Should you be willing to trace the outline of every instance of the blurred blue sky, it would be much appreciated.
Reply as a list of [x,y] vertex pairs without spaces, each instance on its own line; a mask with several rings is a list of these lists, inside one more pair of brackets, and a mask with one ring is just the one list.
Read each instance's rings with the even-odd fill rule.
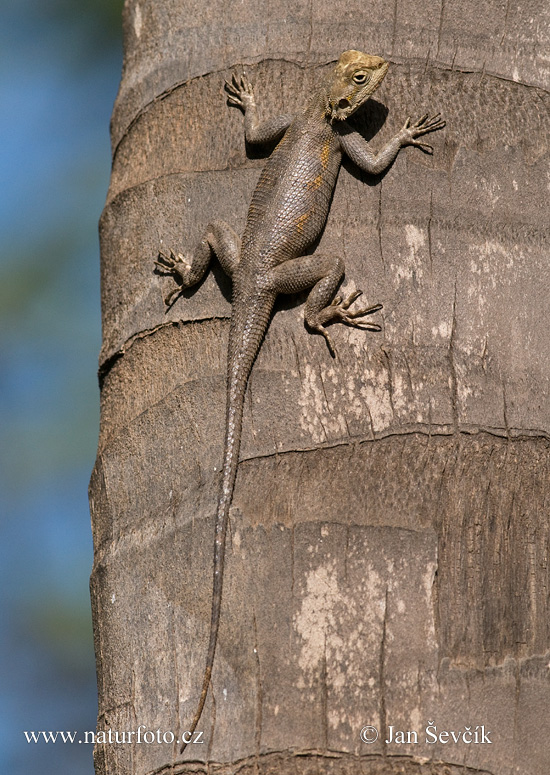
[[98,424],[97,358],[100,342],[98,221],[107,189],[110,165],[109,121],[121,69],[120,0],[3,0],[0,4],[0,435],[0,771],[16,775],[39,772],[43,775],[93,775],[92,746],[26,742],[23,730],[94,730],[96,721],[96,690],[88,584],[92,561],[92,543],[86,490],[95,455]]

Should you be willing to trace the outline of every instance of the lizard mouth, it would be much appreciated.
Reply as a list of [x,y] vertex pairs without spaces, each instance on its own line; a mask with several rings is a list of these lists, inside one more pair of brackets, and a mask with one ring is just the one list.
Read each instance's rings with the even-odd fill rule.
[[339,121],[344,120],[353,112],[353,108],[352,104],[349,99],[341,98],[337,103],[331,106],[330,113],[330,121]]

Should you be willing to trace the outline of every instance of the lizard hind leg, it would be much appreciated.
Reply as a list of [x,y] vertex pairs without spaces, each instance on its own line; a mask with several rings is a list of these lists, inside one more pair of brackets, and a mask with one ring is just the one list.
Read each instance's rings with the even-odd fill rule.
[[165,303],[168,308],[184,289],[190,288],[200,282],[208,269],[212,253],[216,255],[224,271],[231,278],[240,259],[241,243],[239,236],[224,221],[216,220],[211,223],[189,259],[182,254],[171,250],[167,254],[159,250],[158,257],[154,262],[160,272],[172,275],[178,284],[165,298]]
[[372,331],[380,331],[381,327],[375,323],[371,323],[361,319],[381,309],[383,305],[379,304],[351,311],[351,306],[362,293],[359,289],[345,298],[335,295],[344,274],[344,264],[341,258],[324,254],[315,254],[287,260],[272,270],[272,288],[278,293],[297,293],[311,288],[305,305],[304,316],[306,325],[324,336],[332,355],[335,355],[335,348],[325,326],[328,322],[340,322],[359,328]]

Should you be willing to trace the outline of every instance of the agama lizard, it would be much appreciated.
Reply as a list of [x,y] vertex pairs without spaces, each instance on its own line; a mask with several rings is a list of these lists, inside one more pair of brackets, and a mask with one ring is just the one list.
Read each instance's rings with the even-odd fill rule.
[[226,426],[222,477],[215,524],[214,568],[210,633],[201,696],[187,738],[195,731],[206,700],[214,662],[221,607],[226,534],[239,457],[244,399],[249,375],[268,325],[277,294],[299,293],[311,288],[305,306],[305,320],[309,328],[325,337],[332,355],[335,351],[324,324],[334,321],[377,332],[381,326],[362,319],[381,309],[381,304],[351,311],[350,307],[361,294],[358,290],[345,298],[335,295],[344,274],[344,263],[339,256],[306,252],[320,235],[326,221],[343,154],[368,173],[379,174],[389,166],[403,146],[414,145],[431,154],[432,148],[416,138],[445,126],[439,114],[429,119],[427,114],[413,124],[408,118],[403,127],[378,154],[373,151],[365,140],[345,122],[375,91],[386,74],[389,64],[382,58],[351,50],[343,53],[303,111],[296,116],[280,116],[260,124],[252,88],[245,74],[226,83],[229,104],[237,106],[244,112],[245,137],[248,143],[263,143],[282,138],[263,169],[252,198],[242,239],[224,222],[216,220],[211,223],[189,262],[181,253],[159,254],[156,264],[159,269],[174,276],[180,283],[165,299],[170,306],[181,291],[198,283],[206,272],[212,255],[216,255],[224,271],[233,279],[233,292],[227,370]]

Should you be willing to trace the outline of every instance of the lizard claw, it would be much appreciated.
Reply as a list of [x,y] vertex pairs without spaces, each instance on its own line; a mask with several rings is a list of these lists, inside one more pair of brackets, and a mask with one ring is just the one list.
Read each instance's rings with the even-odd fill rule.
[[376,332],[382,331],[379,324],[368,322],[362,319],[382,309],[382,304],[378,304],[352,311],[348,308],[362,295],[362,291],[356,290],[345,299],[341,296],[336,296],[330,304],[314,316],[307,319],[308,325],[314,330],[323,335],[326,340],[332,356],[335,357],[336,351],[335,347],[326,330],[324,324],[330,322],[341,322],[356,328]]
[[433,148],[434,147],[429,144],[421,142],[415,140],[410,143],[410,144],[414,146],[419,148],[429,155],[433,155]]
[[172,275],[177,281],[178,279],[182,282],[166,296],[164,300],[167,307],[170,307],[177,297],[183,290],[185,286],[185,279],[191,268],[181,253],[175,253],[171,248],[169,256],[161,251],[158,254],[158,260],[154,260],[154,264],[162,273]]
[[345,310],[349,309],[352,303],[364,293],[360,290],[357,290],[350,294],[347,299],[341,302],[341,308]]
[[422,117],[412,124],[409,116],[406,121],[402,129],[404,140],[404,144],[411,145],[418,147],[425,152],[429,154],[433,154],[433,147],[426,143],[419,142],[416,138],[428,133],[444,128],[447,123],[441,119],[441,114],[439,113],[431,117],[426,112]]
[[373,314],[383,308],[382,305],[378,304],[352,311],[348,308],[362,295],[362,291],[357,290],[348,296],[345,300],[341,301],[330,308],[332,314],[332,318],[338,321],[354,327],[372,331],[380,331],[381,327],[379,324],[367,322],[359,319]]
[[368,315],[372,314],[380,309],[383,306],[379,304],[372,307],[361,309],[357,311],[344,314],[340,317],[341,322],[356,328],[374,332],[381,332],[381,324],[373,323],[358,319]]
[[183,280],[186,273],[188,273],[191,268],[189,263],[185,259],[183,254],[170,250],[170,255],[167,255],[160,250],[158,254],[158,260],[154,261],[155,265],[161,270],[168,274],[179,276]]
[[169,308],[173,304],[177,297],[181,294],[183,290],[183,286],[178,285],[168,294],[165,296],[164,300],[166,307]]
[[230,105],[234,105],[245,111],[248,104],[254,102],[254,96],[252,86],[245,72],[239,76],[235,73],[232,74],[230,81],[226,80],[224,86],[227,96],[227,100]]
[[328,348],[330,353],[333,358],[336,357],[336,350],[332,341],[326,329],[321,323],[313,327],[316,331],[323,335],[327,343]]
[[153,260],[156,266],[168,273],[172,273],[177,270],[177,264],[183,264],[186,269],[190,268],[184,257],[181,253],[176,254],[171,248],[170,255],[167,255],[160,250],[158,254],[158,260]]
[[447,123],[441,119],[441,114],[439,113],[430,118],[425,114],[413,127],[416,136],[443,128]]
[[429,115],[430,114],[426,113],[416,122],[413,125],[414,128],[417,128],[421,126],[428,118]]

